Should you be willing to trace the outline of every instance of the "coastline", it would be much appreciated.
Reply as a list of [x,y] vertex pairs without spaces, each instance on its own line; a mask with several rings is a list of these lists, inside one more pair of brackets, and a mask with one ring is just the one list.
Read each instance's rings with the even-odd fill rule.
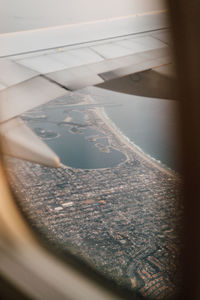
[[178,176],[171,170],[166,168],[153,158],[152,158],[145,153],[141,150],[135,145],[134,145],[132,141],[128,140],[128,138],[125,138],[124,134],[123,134],[118,130],[117,130],[116,126],[115,126],[107,115],[104,108],[95,108],[94,110],[97,115],[106,125],[111,131],[119,140],[143,159],[149,163],[160,171],[172,177],[177,180],[179,180]]

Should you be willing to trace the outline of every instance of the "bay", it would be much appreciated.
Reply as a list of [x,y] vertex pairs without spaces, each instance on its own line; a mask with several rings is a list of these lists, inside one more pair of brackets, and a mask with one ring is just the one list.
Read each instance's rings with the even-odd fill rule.
[[83,93],[90,94],[95,101],[100,104],[104,104],[105,111],[108,117],[123,135],[129,139],[133,144],[139,147],[142,151],[156,160],[161,162],[163,165],[176,171],[180,170],[179,150],[178,129],[178,105],[177,101],[154,98],[150,98],[124,94],[103,89],[96,87],[90,87],[82,90]]
[[[84,116],[86,111],[84,106],[66,108],[68,107],[62,105],[58,106],[59,105],[54,106],[52,101],[51,103],[44,106],[39,109],[23,115],[23,119],[27,122],[27,125],[33,129],[53,150],[59,156],[62,163],[68,166],[75,168],[88,169],[109,168],[117,166],[120,163],[126,160],[126,156],[122,153],[111,147],[109,147],[109,152],[102,151],[97,145],[107,146],[108,144],[106,137],[99,132],[91,128],[84,124]],[[64,124],[65,118],[69,118],[69,124]],[[95,142],[91,139],[95,137]]]

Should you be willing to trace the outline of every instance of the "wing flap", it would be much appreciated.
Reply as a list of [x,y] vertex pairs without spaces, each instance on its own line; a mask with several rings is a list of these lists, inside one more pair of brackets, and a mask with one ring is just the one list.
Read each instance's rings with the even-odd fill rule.
[[66,67],[65,64],[52,58],[50,55],[38,55],[36,56],[35,56],[18,60],[17,61],[18,64],[28,68],[32,69],[41,74],[46,74],[46,73],[64,69]]
[[[107,81],[122,77],[128,75],[143,71],[167,64],[171,62],[171,57],[170,59],[169,53],[166,52],[166,49],[155,49],[157,50],[152,50],[147,53],[145,51],[144,53],[136,54],[132,63],[128,66],[118,68],[111,71],[99,74],[100,77],[105,81]],[[136,63],[133,62],[135,61]]]
[[[104,82],[103,84],[99,84],[98,87],[122,93],[130,94],[145,97],[165,99],[169,99],[171,100],[177,98],[176,92],[176,80],[174,68],[173,64],[167,64],[161,66],[154,69],[149,69],[146,71],[138,72],[133,75],[131,71],[131,75],[121,76],[118,78]],[[112,74],[112,77],[115,77],[115,74]]]
[[98,76],[95,72],[91,71],[89,68],[85,67],[86,68],[69,69],[53,73],[47,75],[47,77],[53,80],[61,85],[66,87],[71,90],[77,90],[85,87],[90,86],[96,85],[104,82],[104,80]]
[[[54,81],[67,88],[71,90],[77,90],[88,86],[97,85],[113,79],[114,79],[139,72],[162,65],[170,63],[171,61],[167,47],[163,47],[147,51],[115,59],[111,59],[106,61],[100,62],[98,64],[63,70],[47,74],[46,76]],[[101,72],[105,70],[105,74]]]

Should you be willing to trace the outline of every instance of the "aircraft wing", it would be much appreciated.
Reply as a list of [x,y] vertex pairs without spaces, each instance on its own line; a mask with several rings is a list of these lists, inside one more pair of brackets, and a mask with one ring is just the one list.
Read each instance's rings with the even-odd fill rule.
[[[117,78],[147,70],[167,64],[171,62],[169,51],[169,37],[168,30],[162,28],[166,25],[153,24],[150,29],[143,32],[141,28],[130,34],[124,34],[121,36],[112,36],[108,39],[106,31],[101,37],[87,41],[80,39],[81,43],[76,43],[64,46],[63,36],[57,43],[57,47],[55,42],[43,45],[42,36],[44,39],[51,33],[44,30],[38,32],[41,41],[39,44],[34,31],[28,32],[8,34],[0,35],[0,42],[4,41],[3,46],[0,51],[0,107],[1,111],[0,118],[0,133],[2,137],[3,145],[3,150],[6,154],[38,163],[53,167],[59,166],[59,159],[55,153],[38,137],[33,133],[19,117],[19,115],[35,107],[73,91],[89,86],[98,85]],[[68,34],[67,38],[69,43],[70,36],[68,27]],[[40,47],[35,47],[36,41]],[[71,35],[71,39],[74,40],[74,35]],[[32,34],[32,40],[28,39]]]

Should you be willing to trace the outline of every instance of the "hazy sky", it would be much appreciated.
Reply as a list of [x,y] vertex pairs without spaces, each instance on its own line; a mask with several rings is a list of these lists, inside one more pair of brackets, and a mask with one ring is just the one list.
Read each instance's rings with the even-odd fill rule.
[[114,17],[124,16],[132,14],[155,10],[163,8],[163,0],[0,0],[1,9],[0,12],[0,33],[24,30],[60,25],[82,22],[90,21],[107,18]]

